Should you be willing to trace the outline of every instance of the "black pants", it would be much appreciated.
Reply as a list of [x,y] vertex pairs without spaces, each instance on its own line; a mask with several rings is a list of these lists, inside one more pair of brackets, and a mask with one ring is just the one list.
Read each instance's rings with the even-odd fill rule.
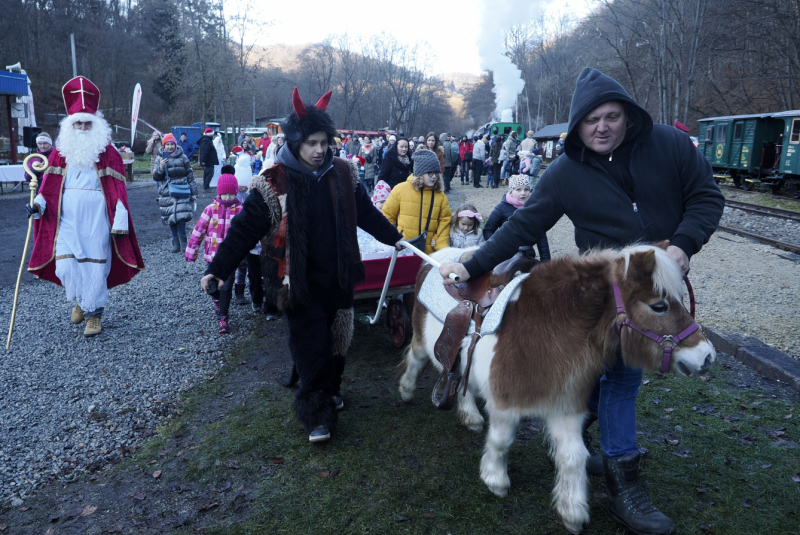
[[246,276],[249,280],[249,287],[252,301],[254,305],[261,306],[264,299],[264,290],[262,282],[261,269],[261,260],[259,255],[248,253],[245,259],[245,263],[236,270],[236,284],[246,284]]
[[473,163],[473,183],[474,187],[480,187],[480,180],[483,173],[484,168],[483,161],[478,159],[474,159],[472,163]]
[[502,164],[498,162],[492,164],[493,177],[493,187],[498,187],[502,180],[501,174],[502,172]]
[[232,296],[236,272],[235,269],[220,288],[219,305],[219,310],[218,317],[227,316],[229,315],[229,309]]
[[295,397],[294,407],[297,418],[308,432],[323,424],[332,432],[337,424],[337,415],[332,397],[339,393],[345,362],[344,356],[334,356],[334,339],[331,329],[339,309],[338,300],[331,295],[343,291],[337,288],[327,293],[318,293],[313,296],[310,303],[300,308],[288,307],[285,312],[289,327],[289,345],[296,369],[300,377],[300,386]]
[[450,166],[451,167],[446,167],[443,175],[444,187],[445,192],[448,192],[450,190],[450,186],[454,170],[454,167]]
[[203,179],[204,189],[207,190],[210,188],[210,183],[213,178],[214,172],[214,168],[215,166],[207,164],[203,166]]

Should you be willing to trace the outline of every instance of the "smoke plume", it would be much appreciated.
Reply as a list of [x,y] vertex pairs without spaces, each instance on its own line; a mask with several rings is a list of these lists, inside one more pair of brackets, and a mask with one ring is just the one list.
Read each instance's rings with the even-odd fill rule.
[[478,18],[480,29],[478,44],[478,50],[482,69],[492,71],[494,82],[493,91],[495,95],[495,118],[509,123],[512,119],[512,110],[517,97],[524,87],[524,83],[521,72],[505,54],[503,38],[503,33],[514,25],[527,20],[533,2],[492,2],[485,0],[480,0],[482,14]]

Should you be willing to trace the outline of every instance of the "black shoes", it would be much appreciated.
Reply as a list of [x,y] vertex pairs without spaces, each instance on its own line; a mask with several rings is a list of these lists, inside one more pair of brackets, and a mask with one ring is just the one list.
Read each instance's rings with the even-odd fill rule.
[[322,425],[312,431],[309,435],[309,441],[314,443],[319,442],[325,442],[329,440],[331,435],[329,430],[326,426]]
[[606,485],[608,493],[608,503],[612,517],[619,523],[638,535],[674,535],[676,527],[673,522],[657,509],[645,493],[639,475],[639,462],[641,456],[638,452],[629,456],[618,459],[611,459],[604,456],[604,465],[606,476]]

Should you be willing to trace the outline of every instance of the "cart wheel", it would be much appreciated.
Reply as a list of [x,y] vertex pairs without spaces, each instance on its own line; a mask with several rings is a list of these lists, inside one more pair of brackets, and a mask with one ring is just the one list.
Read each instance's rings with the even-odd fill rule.
[[387,306],[387,325],[391,341],[393,346],[400,348],[405,345],[407,336],[410,331],[410,322],[403,302],[398,299],[391,299]]

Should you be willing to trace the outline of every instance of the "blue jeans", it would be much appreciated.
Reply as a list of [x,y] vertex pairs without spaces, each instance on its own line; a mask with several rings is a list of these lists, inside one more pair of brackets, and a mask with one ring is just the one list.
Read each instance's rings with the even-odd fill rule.
[[589,412],[597,412],[600,431],[600,445],[602,450],[609,458],[617,459],[631,455],[639,451],[636,442],[636,400],[642,379],[642,370],[628,367],[623,364],[620,350],[617,350],[617,361],[611,369],[607,368],[593,392],[588,404]]
[[176,224],[170,224],[170,228],[172,235],[173,239],[180,237],[187,238],[186,231],[186,226],[185,222],[181,222]]

